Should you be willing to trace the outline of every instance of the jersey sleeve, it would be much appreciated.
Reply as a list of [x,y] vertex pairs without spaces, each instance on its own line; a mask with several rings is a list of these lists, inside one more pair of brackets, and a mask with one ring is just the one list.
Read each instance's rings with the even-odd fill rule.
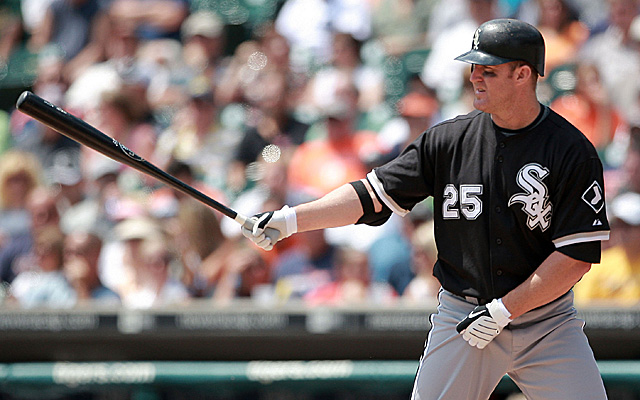
[[382,201],[395,213],[403,216],[410,212],[415,205],[429,196],[433,194],[433,158],[428,154],[429,144],[429,131],[427,131],[407,147],[398,157],[384,165],[375,169],[367,175],[367,178]]
[[554,205],[552,241],[557,249],[571,245],[588,242],[608,240],[609,236],[609,226],[606,213],[602,165],[598,157],[592,157],[586,161],[573,166],[558,185]]
[[591,241],[587,242],[579,243],[568,245],[558,248],[558,251],[565,255],[577,260],[586,262],[596,264],[600,263],[601,257],[601,241]]

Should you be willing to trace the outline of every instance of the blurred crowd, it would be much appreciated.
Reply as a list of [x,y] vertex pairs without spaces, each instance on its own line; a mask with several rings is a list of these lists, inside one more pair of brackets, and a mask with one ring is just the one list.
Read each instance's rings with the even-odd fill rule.
[[[433,123],[472,111],[468,65],[452,59],[468,50],[476,27],[491,18],[516,17],[537,26],[546,40],[547,75],[539,81],[539,98],[579,128],[593,143],[603,160],[612,240],[604,243],[602,260],[575,288],[578,302],[613,301],[640,303],[640,3],[636,0],[286,0],[243,1],[187,0],[15,0],[0,5],[0,81],[17,52],[33,54],[35,76],[28,89],[91,124],[140,156],[216,200],[246,215],[312,200],[345,183],[362,178],[372,168],[391,159]],[[266,253],[243,238],[236,222],[149,177],[78,144],[10,107],[0,112],[0,298],[5,306],[33,307],[118,306],[139,308],[188,303],[197,298],[224,305],[238,298],[250,298],[264,305],[298,300],[310,305],[387,304],[432,304],[439,287],[431,272],[437,255],[430,200],[419,204],[405,219],[394,216],[382,227],[353,226],[296,234]]]

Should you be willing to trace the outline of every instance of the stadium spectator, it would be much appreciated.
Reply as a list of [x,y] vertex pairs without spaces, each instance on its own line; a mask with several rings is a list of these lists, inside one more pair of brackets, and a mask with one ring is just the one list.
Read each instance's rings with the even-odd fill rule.
[[440,120],[440,105],[434,90],[428,88],[420,82],[416,88],[409,91],[397,104],[397,108],[398,116],[387,121],[383,126],[378,133],[378,139],[381,143],[381,148],[391,149],[387,152],[371,158],[369,165],[371,167],[379,166],[399,155],[402,150],[428,128]]
[[609,144],[613,141],[616,134],[626,134],[627,128],[625,120],[611,103],[610,97],[602,82],[598,69],[593,64],[585,63],[578,63],[575,70],[576,82],[574,91],[556,98],[549,106],[578,128],[592,143],[603,157],[603,162],[606,162],[604,151]]
[[352,83],[358,91],[357,106],[360,113],[369,112],[380,106],[384,99],[384,92],[383,71],[380,67],[364,64],[360,56],[362,43],[347,33],[334,33],[331,38],[331,57],[328,63],[315,72],[308,83],[304,101],[306,106],[316,110],[326,108],[339,97],[338,93],[345,84],[345,80]]
[[599,303],[613,302],[620,305],[637,305],[640,301],[640,248],[638,244],[640,240],[640,193],[628,192],[618,196],[611,202],[610,211],[612,226],[611,232],[614,245],[603,251],[600,264],[593,266],[591,272],[584,277],[574,288],[576,303],[584,305],[593,305]]
[[217,82],[215,93],[216,104],[220,106],[225,106],[234,103],[242,103],[246,101],[244,91],[247,86],[251,85],[258,75],[259,70],[264,67],[264,59],[259,42],[255,40],[248,40],[238,44],[228,62],[224,71],[221,81]]
[[[287,84],[289,104],[295,104],[298,91],[305,85],[308,78],[306,71],[297,71],[292,68],[290,60],[290,46],[285,37],[274,28],[273,23],[265,23],[255,30],[255,38],[240,43],[235,49],[233,56],[224,62],[224,73],[221,80],[216,82],[216,103],[221,107],[234,104],[253,103],[256,95],[260,90],[260,84],[255,83],[259,79],[264,79],[264,72],[284,74]],[[253,100],[247,97],[246,90],[252,91]]]
[[292,56],[291,60],[294,69],[307,69],[312,66],[325,64],[331,59],[331,36],[333,32],[348,33],[358,40],[363,41],[369,39],[371,35],[371,11],[369,2],[362,0],[339,0],[328,2],[317,0],[289,0],[284,3],[275,20],[276,29],[288,40],[291,46]]
[[27,205],[27,200],[31,192],[41,183],[42,173],[42,168],[35,156],[16,150],[10,150],[2,154],[0,161],[0,250],[6,245],[10,239],[28,232],[31,218]]
[[434,37],[430,52],[425,62],[421,76],[424,83],[429,87],[435,88],[440,102],[446,105],[456,100],[461,94],[464,83],[464,71],[470,67],[454,60],[456,56],[468,50],[469,44],[469,37],[472,37],[478,26],[483,23],[498,16],[497,0],[466,0],[466,8],[468,12],[468,17],[463,13],[458,22],[447,27]]
[[631,24],[640,13],[640,9],[636,0],[610,0],[609,5],[609,24],[605,31],[593,35],[581,48],[578,55],[580,59],[591,63],[597,67],[603,83],[607,90],[613,104],[621,113],[625,120],[632,122],[637,118],[638,91],[640,90],[640,75],[638,67],[640,63],[640,51],[637,50],[640,37],[631,36]]
[[[37,58],[37,64],[36,75],[32,90],[34,93],[56,105],[65,106],[64,99],[66,90],[68,89],[70,80],[64,77],[65,66],[69,65],[65,61],[61,50],[53,45],[48,45],[39,51]],[[23,118],[27,118],[26,114]]]
[[271,162],[276,161],[281,157],[286,157],[305,141],[305,136],[309,126],[295,118],[293,114],[293,107],[295,100],[289,94],[289,83],[286,75],[282,72],[269,70],[260,74],[252,86],[245,91],[246,96],[253,107],[250,112],[253,117],[246,122],[246,129],[242,138],[235,149],[235,154],[229,170],[229,185],[237,191],[241,191],[247,185],[246,178],[247,166],[261,159]]
[[223,59],[225,55],[224,50],[226,42],[226,36],[224,30],[224,23],[217,14],[209,11],[196,11],[188,16],[181,25],[182,44],[182,56],[184,63],[189,69],[192,76],[203,75],[212,82],[217,82],[221,81],[224,68]]
[[215,289],[211,298],[214,303],[221,305],[227,304],[238,298],[254,298],[258,295],[258,291],[262,288],[272,289],[271,270],[269,266],[256,247],[248,246],[242,244],[238,244],[235,250],[229,256],[224,268],[216,282]]
[[578,51],[590,35],[588,28],[579,18],[578,8],[577,10],[570,1],[564,0],[536,0],[539,13],[538,21],[535,25],[542,34],[545,41],[546,52],[545,57],[545,69],[550,72],[557,67],[575,61]]
[[[357,104],[358,94],[357,89],[349,79],[344,79],[337,88],[334,101],[322,109],[322,118],[309,129],[306,141],[295,149],[290,160],[287,173],[289,189],[297,199],[310,199],[317,198],[343,184],[358,179],[358,174],[368,172],[371,159],[385,153],[388,149],[381,147],[376,131],[356,129],[359,112]],[[363,225],[355,225],[327,230],[327,240],[333,244],[352,247],[364,252],[379,237],[398,228],[397,221],[394,217],[394,222],[388,223],[380,229]]]
[[[8,4],[5,1],[0,7],[0,11],[2,14],[2,19],[0,19],[0,67],[5,68],[8,63],[10,58],[16,49],[19,48],[24,40],[25,26],[20,14],[20,4]],[[27,0],[20,2],[23,3],[29,2],[31,0]],[[46,3],[44,0],[39,3]]]
[[418,304],[424,304],[430,301],[437,301],[437,295],[440,289],[440,285],[437,279],[433,275],[433,268],[437,259],[437,250],[435,242],[433,221],[429,221],[422,224],[416,228],[411,239],[412,251],[412,269],[416,276],[409,283],[402,294],[402,298],[409,303]]
[[189,13],[189,0],[114,0],[110,5],[109,12],[110,17],[118,23],[132,28],[138,38],[144,41],[166,38],[179,39],[181,25]]
[[122,299],[123,305],[128,308],[144,309],[175,304],[183,304],[188,301],[190,297],[186,288],[171,272],[172,255],[169,250],[168,244],[162,235],[150,235],[139,241],[140,261],[133,264],[134,274],[134,280],[132,290],[124,295]]
[[105,239],[100,255],[99,264],[100,278],[104,285],[118,294],[124,300],[135,288],[135,268],[145,262],[141,250],[141,243],[146,239],[164,235],[161,228],[155,219],[148,216],[140,204],[131,199],[127,199],[119,204],[121,214],[109,237]]
[[[11,116],[11,131],[12,147],[33,154],[39,161],[45,173],[43,177],[47,184],[51,184],[50,170],[56,163],[78,163],[78,154],[79,144],[49,127],[22,113],[15,112]],[[67,87],[62,81],[61,72],[63,64],[59,54],[44,49],[37,58],[38,75],[34,83],[33,90],[36,94],[59,106],[64,107],[64,92]]]
[[83,304],[93,306],[115,306],[120,304],[120,298],[118,294],[104,286],[100,280],[98,266],[98,262],[102,245],[102,241],[99,237],[92,233],[80,231],[76,231],[67,234],[64,240],[63,252],[64,256],[63,268],[64,276],[75,292],[76,304]]
[[[95,232],[102,240],[110,240],[110,234],[116,222],[120,206],[124,195],[118,184],[118,178],[122,165],[106,157],[96,157],[90,164],[80,163],[82,180],[78,186],[82,191],[83,198],[73,204],[69,201],[63,199],[59,202],[62,215],[60,224],[63,232],[68,233],[78,230]],[[62,188],[61,195],[68,189]],[[68,188],[73,191],[78,188]]]
[[34,237],[33,250],[33,265],[29,265],[26,269],[16,275],[11,284],[9,295],[9,301],[15,300],[23,308],[47,307],[56,308],[71,308],[75,303],[75,294],[65,277],[63,270],[63,248],[64,234],[55,226],[48,226],[36,232]]
[[427,48],[432,48],[435,41],[446,29],[453,26],[462,20],[469,17],[469,13],[468,0],[451,0],[447,1],[435,0],[433,6],[427,27],[428,30],[426,36]]
[[372,36],[381,42],[384,52],[389,55],[401,56],[410,50],[426,48],[427,44],[426,36],[432,11],[437,2],[430,0],[380,0],[372,3]]
[[236,130],[222,126],[218,117],[218,110],[214,101],[214,95],[211,81],[202,75],[190,81],[188,88],[189,100],[177,113],[169,127],[160,134],[156,148],[156,157],[161,165],[168,165],[175,160],[188,165],[191,169],[197,181],[201,181],[214,189],[221,191],[226,190],[227,182],[227,167],[241,136]]
[[370,131],[357,131],[357,125],[358,110],[357,105],[358,93],[357,89],[350,80],[345,79],[336,90],[335,101],[324,106],[322,112],[324,127],[327,131],[319,133],[317,139],[310,138],[294,150],[288,171],[289,183],[293,190],[299,191],[313,197],[319,197],[342,184],[356,179],[359,174],[366,173],[365,157],[371,154],[378,154],[382,152],[379,148],[375,133]]
[[403,295],[409,283],[415,278],[416,272],[413,268],[412,255],[414,248],[414,240],[415,232],[418,227],[432,218],[433,213],[427,201],[415,206],[409,215],[398,222],[399,227],[395,229],[389,229],[369,245],[367,253],[370,261],[373,281],[391,285],[398,295]]
[[60,215],[60,226],[63,232],[66,234],[76,231],[84,231],[93,229],[97,227],[99,216],[99,210],[95,203],[94,199],[90,197],[87,188],[87,182],[81,170],[79,163],[78,156],[71,156],[65,152],[58,154],[54,163],[47,171],[48,180],[48,184],[57,190],[57,204]]
[[281,252],[274,263],[272,277],[278,298],[284,300],[301,298],[311,291],[316,289],[323,285],[327,284],[336,278],[334,274],[336,270],[335,266],[338,252],[338,247],[328,242],[324,230],[304,232],[297,240],[296,244]]
[[[130,95],[128,91],[123,89],[103,94],[96,112],[97,119],[92,124],[98,129],[149,162],[158,164],[154,158],[157,136],[155,126],[148,120],[149,114],[148,104]],[[156,182],[151,178],[128,167],[124,167],[119,173],[129,176],[130,185],[153,186]],[[92,164],[96,159],[104,156],[87,147],[83,146],[81,156],[85,164]]]
[[104,46],[108,36],[107,7],[105,1],[81,0],[54,0],[48,7],[44,16],[38,27],[34,30],[30,40],[31,48],[37,53],[46,46],[53,46],[59,50],[65,62],[64,69],[64,76],[66,81],[71,80],[86,67],[101,60],[104,54]]
[[53,178],[51,172],[55,165],[61,163],[77,163],[80,154],[78,143],[60,134],[51,128],[44,125],[34,120],[29,120],[25,125],[21,132],[14,132],[15,136],[14,149],[30,153],[38,159],[44,171],[43,178],[45,184],[49,184],[53,183]]
[[607,152],[607,156],[614,152],[621,153],[614,155],[621,160],[619,166],[606,171],[605,180],[606,185],[605,189],[605,193],[613,198],[620,194],[627,192],[633,192],[640,193],[640,127],[636,126],[631,126],[627,135],[621,138],[615,145],[611,145]]
[[142,43],[135,33],[132,27],[110,18],[109,22],[108,39],[105,45],[105,56],[103,61],[91,65],[81,71],[71,82],[65,96],[65,102],[67,107],[85,118],[89,123],[96,124],[100,119],[100,115],[96,113],[105,93],[118,91],[124,87],[130,86],[130,89],[134,89],[130,94],[135,92],[136,86],[148,84],[154,72],[154,64],[141,59],[139,54]]
[[335,281],[321,286],[307,293],[304,297],[306,304],[310,306],[330,305],[379,304],[390,304],[398,296],[390,285],[378,282],[372,282],[369,261],[366,253],[347,247],[340,247],[335,266]]
[[288,82],[289,86],[293,87],[297,83],[293,80],[307,79],[304,74],[294,72],[291,67],[290,58],[291,49],[289,43],[285,37],[276,30],[273,20],[263,24],[258,28],[255,31],[260,48],[265,57],[266,62],[265,69],[270,70],[274,70],[285,74],[292,82]]
[[169,232],[170,241],[177,250],[177,256],[182,266],[181,275],[181,280],[192,297],[210,297],[220,276],[226,265],[229,254],[234,251],[233,243],[224,236],[220,227],[219,217],[211,209],[190,199],[186,199],[177,205],[178,209],[176,215],[165,224]]
[[12,282],[16,275],[24,271],[28,271],[34,267],[33,242],[40,231],[53,227],[59,229],[60,216],[57,209],[56,200],[56,193],[47,187],[41,186],[37,186],[29,192],[25,202],[30,217],[26,232],[12,238],[7,243],[0,251],[0,277],[3,282]]

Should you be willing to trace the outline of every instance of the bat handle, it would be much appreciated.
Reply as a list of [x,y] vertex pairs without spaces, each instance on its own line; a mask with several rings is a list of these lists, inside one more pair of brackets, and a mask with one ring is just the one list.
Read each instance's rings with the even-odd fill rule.
[[237,223],[249,230],[252,231],[254,226],[254,221],[251,219],[239,213],[238,212],[236,216],[234,219]]
[[[238,215],[233,219],[246,229],[252,232],[255,225],[255,220],[240,214],[236,214]],[[266,228],[263,233],[270,239],[273,244],[277,243],[280,236],[280,231],[272,228]]]

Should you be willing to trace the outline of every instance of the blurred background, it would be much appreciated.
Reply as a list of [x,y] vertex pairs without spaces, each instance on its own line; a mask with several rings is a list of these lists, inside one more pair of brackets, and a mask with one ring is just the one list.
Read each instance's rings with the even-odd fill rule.
[[[536,26],[547,41],[546,72],[538,87],[539,99],[577,126],[593,142],[603,162],[612,239],[603,244],[603,258],[575,288],[576,302],[612,400],[640,399],[640,12],[640,2],[632,0],[2,0],[0,8],[0,399],[408,399],[439,288],[431,273],[436,256],[430,200],[419,204],[405,219],[394,216],[382,227],[353,226],[293,235],[266,253],[243,238],[237,224],[195,201],[62,136],[14,109],[19,94],[27,89],[83,119],[164,170],[246,216],[312,200],[390,160],[429,126],[473,109],[468,65],[452,60],[468,49],[477,25],[497,17],[518,17]],[[505,377],[491,399],[523,399],[516,386]]]

